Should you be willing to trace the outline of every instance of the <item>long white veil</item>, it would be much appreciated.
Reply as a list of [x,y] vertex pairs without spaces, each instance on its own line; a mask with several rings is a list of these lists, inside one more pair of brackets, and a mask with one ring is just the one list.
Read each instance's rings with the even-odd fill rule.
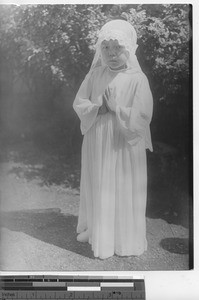
[[107,23],[101,28],[97,42],[95,46],[95,53],[93,61],[91,66],[91,70],[92,70],[96,67],[105,65],[102,58],[101,51],[101,45],[102,41],[107,40],[107,41],[111,39],[114,40],[116,39],[120,45],[124,46],[125,48],[129,53],[129,57],[127,63],[127,67],[132,69],[141,71],[141,68],[138,61],[136,56],[135,53],[138,46],[137,43],[137,36],[136,32],[134,28],[129,22],[122,20],[112,20]]

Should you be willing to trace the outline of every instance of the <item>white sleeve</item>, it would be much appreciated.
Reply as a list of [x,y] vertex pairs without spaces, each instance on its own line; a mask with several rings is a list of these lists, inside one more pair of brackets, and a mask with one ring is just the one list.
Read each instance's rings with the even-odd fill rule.
[[73,107],[77,114],[81,122],[80,125],[81,131],[83,135],[91,128],[95,121],[98,113],[99,108],[102,104],[99,99],[96,103],[92,103],[90,99],[92,91],[92,76],[93,72],[89,72],[86,76],[80,87],[73,104]]
[[[125,136],[128,143],[132,145],[136,144],[140,138],[146,138],[146,135],[148,135],[149,125],[151,121],[153,109],[153,100],[147,77],[144,75],[139,81],[136,87],[136,90],[133,98],[133,102],[132,107],[125,107],[117,106],[116,111],[116,117],[121,131]],[[149,142],[151,141],[146,141]]]

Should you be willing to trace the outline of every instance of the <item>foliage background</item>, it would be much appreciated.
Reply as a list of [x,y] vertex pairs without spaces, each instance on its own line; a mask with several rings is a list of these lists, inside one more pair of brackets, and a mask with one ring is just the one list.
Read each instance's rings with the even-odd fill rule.
[[[24,162],[32,149],[36,149],[31,159],[38,160],[41,155],[39,153],[49,154],[51,163],[41,170],[40,175],[45,177],[45,183],[63,182],[73,186],[79,186],[79,171],[69,176],[68,169],[63,167],[66,160],[75,162],[73,169],[80,170],[80,152],[82,139],[79,128],[79,121],[72,108],[73,100],[81,82],[88,71],[93,57],[97,33],[103,24],[109,20],[123,17],[133,24],[138,34],[138,46],[137,55],[141,66],[149,80],[154,99],[154,113],[151,126],[154,149],[154,153],[148,153],[149,163],[149,186],[151,191],[159,188],[166,199],[176,199],[172,203],[168,202],[172,209],[180,203],[188,201],[192,191],[192,72],[191,6],[187,4],[150,4],[115,5],[111,4],[103,5],[79,5],[0,5],[0,136],[4,146],[19,148],[18,154]],[[52,163],[52,155],[56,155],[56,163]]]

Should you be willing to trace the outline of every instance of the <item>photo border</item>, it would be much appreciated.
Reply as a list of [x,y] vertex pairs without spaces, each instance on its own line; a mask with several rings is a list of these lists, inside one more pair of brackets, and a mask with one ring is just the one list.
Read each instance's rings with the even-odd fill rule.
[[[87,275],[100,275],[104,276],[107,275],[111,276],[120,275],[127,275],[144,276],[146,289],[146,300],[160,300],[197,299],[199,296],[199,233],[199,204],[198,200],[199,190],[198,180],[199,176],[199,126],[198,122],[199,110],[199,80],[198,82],[199,74],[199,39],[197,38],[199,30],[199,1],[195,0],[195,1],[153,1],[126,1],[122,4],[145,4],[192,4],[193,31],[193,188],[194,186],[193,195],[193,222],[194,226],[193,233],[194,249],[193,266],[193,270],[181,271],[110,271],[91,271],[72,272],[74,271],[66,272],[22,272],[24,271],[14,272],[0,271],[1,276],[7,275],[11,276],[24,275],[47,275],[60,276],[70,275],[74,276],[82,274]],[[25,0],[17,0],[13,1],[5,0],[1,0],[1,5],[6,4],[6,5],[13,4],[19,5],[26,4],[108,4],[121,4],[121,1],[71,1],[50,0],[52,1],[36,0],[29,1]]]

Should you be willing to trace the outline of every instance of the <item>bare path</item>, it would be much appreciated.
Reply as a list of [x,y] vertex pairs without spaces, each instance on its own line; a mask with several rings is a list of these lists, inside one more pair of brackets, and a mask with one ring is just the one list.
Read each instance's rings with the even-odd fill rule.
[[41,186],[39,180],[34,179],[29,181],[12,172],[13,168],[21,166],[21,163],[9,162],[1,163],[1,175],[0,179],[1,187],[1,208],[0,212],[1,222],[1,253],[0,270],[5,271],[68,271],[105,270],[109,271],[152,270],[188,270],[188,229],[180,225],[168,224],[164,219],[155,219],[147,218],[147,227],[148,251],[139,257],[120,257],[114,256],[106,260],[95,259],[89,245],[76,242],[76,230],[79,196],[78,191],[74,189],[69,189],[61,185]]

